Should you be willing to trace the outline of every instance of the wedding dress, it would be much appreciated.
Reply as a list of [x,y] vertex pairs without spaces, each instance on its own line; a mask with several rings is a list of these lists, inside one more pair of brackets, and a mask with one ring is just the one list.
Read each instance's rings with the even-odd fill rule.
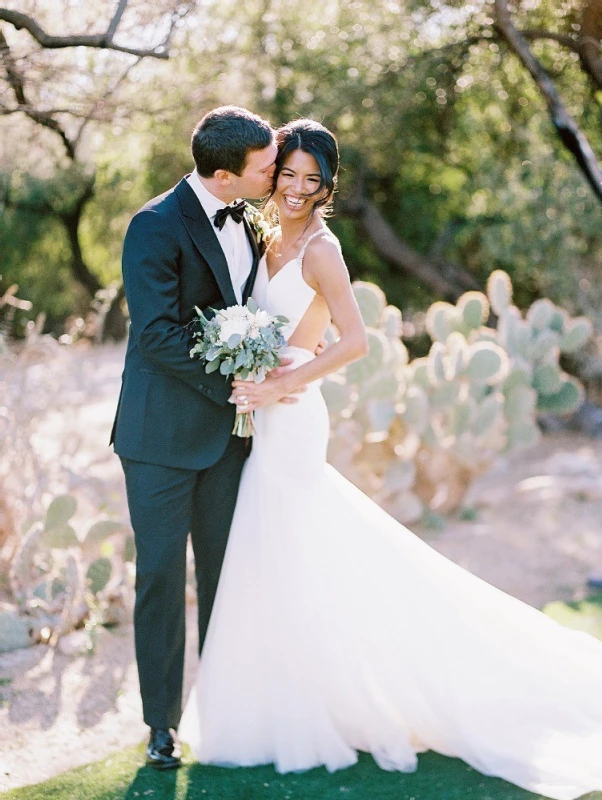
[[[569,800],[602,787],[602,644],[586,634],[565,629],[541,613],[488,584],[438,554],[325,463],[330,423],[318,383],[313,383],[295,404],[276,404],[256,411],[253,449],[244,470],[216,600],[196,680],[179,729],[201,763],[248,766],[272,763],[279,772],[303,770],[322,765],[332,771],[356,763],[356,751],[368,751],[385,770],[414,771],[418,752],[429,749],[460,758],[484,774],[498,776],[527,789],[560,800]],[[290,336],[316,294],[302,279],[302,253],[269,280],[264,256],[252,295],[262,309],[288,317]],[[312,352],[291,346],[286,354],[299,365],[315,357]]]

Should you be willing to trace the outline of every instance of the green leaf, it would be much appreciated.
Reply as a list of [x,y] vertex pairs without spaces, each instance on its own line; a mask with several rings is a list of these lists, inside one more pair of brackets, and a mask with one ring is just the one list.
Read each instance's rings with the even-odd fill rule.
[[234,366],[235,370],[239,370],[242,367],[246,365],[248,359],[248,355],[246,351],[242,349],[237,355],[235,359]]
[[242,339],[241,335],[239,334],[232,334],[229,338],[227,342],[229,348],[232,349],[236,348],[240,343]]
[[247,305],[248,310],[253,314],[255,314],[258,310],[258,306],[255,300],[251,297],[249,297],[246,305]]
[[212,346],[207,352],[205,357],[207,361],[212,361],[220,355],[222,354],[223,350],[221,346]]
[[224,360],[221,364],[219,368],[221,374],[225,376],[231,375],[234,369],[234,364],[233,359],[229,358]]
[[216,371],[220,368],[220,364],[218,360],[214,360],[212,361],[207,363],[206,367],[205,368],[206,373],[209,374]]

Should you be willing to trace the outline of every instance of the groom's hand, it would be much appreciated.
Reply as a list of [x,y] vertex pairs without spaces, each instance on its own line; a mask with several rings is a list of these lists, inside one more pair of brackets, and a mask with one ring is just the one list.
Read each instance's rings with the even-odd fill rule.
[[[269,371],[266,376],[266,380],[275,379],[289,371],[288,367],[293,363],[293,359],[282,357],[280,366]],[[281,398],[278,402],[285,403],[294,403],[298,402],[298,399],[289,395]],[[298,394],[307,390],[303,387],[294,391],[293,394]]]
[[324,339],[321,339],[316,347],[315,352],[315,356],[319,356],[328,346],[328,342]]
[[290,370],[286,369],[293,363],[293,359],[282,357],[280,360],[280,365],[277,367],[269,371],[266,375],[266,380],[276,378]]

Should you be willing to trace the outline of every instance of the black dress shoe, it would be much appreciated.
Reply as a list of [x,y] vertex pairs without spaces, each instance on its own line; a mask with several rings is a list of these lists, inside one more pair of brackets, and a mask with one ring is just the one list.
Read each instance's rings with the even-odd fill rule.
[[147,764],[152,766],[157,769],[171,769],[181,766],[181,748],[177,739],[170,729],[155,728],[151,728],[150,739],[146,750]]

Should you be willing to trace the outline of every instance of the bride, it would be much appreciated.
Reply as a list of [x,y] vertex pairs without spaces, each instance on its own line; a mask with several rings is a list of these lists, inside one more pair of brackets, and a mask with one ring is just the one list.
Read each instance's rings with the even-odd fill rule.
[[[439,555],[327,465],[328,415],[319,387],[320,379],[366,353],[366,336],[337,241],[324,222],[324,212],[333,197],[338,165],[337,141],[321,124],[300,119],[280,128],[273,199],[281,225],[260,264],[253,295],[260,308],[287,317],[288,356],[293,367],[278,369],[262,384],[234,381],[233,397],[240,410],[255,411],[256,436],[244,472],[215,604],[196,679],[179,730],[201,763],[247,766],[272,763],[279,772],[303,770],[322,765],[333,771],[355,763],[358,751],[369,751],[384,770],[415,771],[418,753],[429,749],[460,758],[484,774],[498,776],[529,790],[563,800],[602,788],[602,644],[588,635],[563,628],[539,612],[491,586]],[[313,353],[331,318],[341,337],[318,357]]]

